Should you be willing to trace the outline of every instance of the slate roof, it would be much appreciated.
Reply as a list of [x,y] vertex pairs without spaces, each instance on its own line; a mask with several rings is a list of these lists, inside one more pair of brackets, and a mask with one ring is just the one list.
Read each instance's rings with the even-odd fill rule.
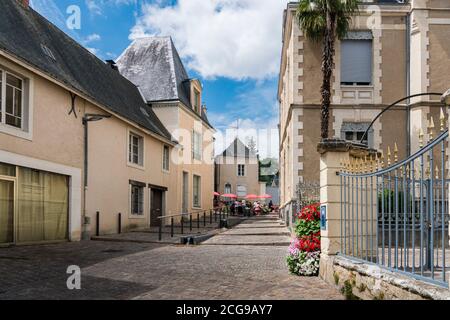
[[227,149],[223,151],[222,156],[229,157],[240,157],[251,158],[255,158],[258,156],[253,152],[238,138],[236,138],[233,142]]
[[[140,88],[140,89],[148,103],[164,101],[180,101],[192,110],[193,108],[190,97],[190,79],[171,37],[145,37],[134,40],[116,61],[120,73]],[[212,127],[208,120],[206,113],[202,110],[201,118],[211,127]]]
[[[0,49],[9,53],[30,65],[42,71],[55,79],[84,94],[102,106],[150,131],[167,139],[172,139],[170,134],[151,109],[146,104],[136,86],[119,73],[87,50],[31,8],[25,9],[17,0],[0,1]],[[45,46],[52,51],[50,55],[44,53]]]

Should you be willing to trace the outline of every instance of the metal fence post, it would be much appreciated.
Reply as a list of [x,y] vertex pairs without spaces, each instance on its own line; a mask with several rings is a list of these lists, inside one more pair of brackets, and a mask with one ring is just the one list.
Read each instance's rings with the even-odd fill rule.
[[201,214],[197,213],[197,229],[200,229],[200,215]]
[[161,217],[159,220],[159,225],[158,238],[160,242],[162,239],[162,229],[163,221]]
[[183,236],[184,232],[184,217],[182,214],[181,219],[181,233]]
[[99,236],[100,234],[100,213],[98,210],[96,213],[96,236]]
[[193,228],[192,225],[192,214],[191,212],[189,216],[190,224],[190,230],[191,232]]
[[173,239],[174,235],[174,219],[175,218],[171,217],[171,236]]
[[118,234],[121,234],[122,230],[122,215],[120,212],[118,215]]

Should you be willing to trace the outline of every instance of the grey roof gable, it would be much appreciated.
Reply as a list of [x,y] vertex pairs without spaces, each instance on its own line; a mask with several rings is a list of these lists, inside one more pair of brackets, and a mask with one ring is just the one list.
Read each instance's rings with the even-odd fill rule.
[[[89,97],[100,105],[150,131],[166,139],[171,139],[171,135],[166,129],[151,109],[146,104],[136,86],[91,53],[31,8],[26,9],[17,1],[16,0],[0,1],[0,49],[14,56],[28,64],[42,71],[58,81]],[[49,49],[53,57],[44,53],[43,45]]]
[[[151,103],[163,101],[180,101],[189,108],[193,109],[190,97],[190,79],[171,37],[145,37],[134,40],[126,50],[121,55],[116,62],[120,72],[124,76],[139,87],[147,102]],[[202,109],[201,117],[206,124],[212,127],[205,112]]]
[[250,149],[238,138],[236,138],[233,142],[222,154],[222,156],[227,157],[239,157],[252,158],[256,158],[257,156],[254,152],[250,151]]
[[147,102],[174,100],[180,100],[188,106],[191,106],[188,93],[189,87],[189,78],[185,69],[170,37],[147,37],[134,40],[131,44],[116,61],[120,73],[140,88]]

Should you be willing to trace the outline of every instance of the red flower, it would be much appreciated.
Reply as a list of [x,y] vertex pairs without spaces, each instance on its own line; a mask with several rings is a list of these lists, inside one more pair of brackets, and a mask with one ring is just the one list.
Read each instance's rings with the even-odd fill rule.
[[320,232],[308,236],[304,236],[299,239],[298,248],[298,249],[302,251],[309,252],[319,251],[320,249]]
[[321,204],[318,203],[314,204],[303,207],[299,214],[297,216],[299,219],[304,220],[311,221],[320,220],[320,205]]

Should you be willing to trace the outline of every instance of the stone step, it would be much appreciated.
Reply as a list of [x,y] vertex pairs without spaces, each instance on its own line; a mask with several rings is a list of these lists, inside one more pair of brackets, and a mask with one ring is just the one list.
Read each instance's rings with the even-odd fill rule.
[[289,236],[274,236],[270,235],[250,236],[229,236],[222,234],[220,234],[202,243],[202,245],[233,245],[268,246],[289,246],[291,239]]

